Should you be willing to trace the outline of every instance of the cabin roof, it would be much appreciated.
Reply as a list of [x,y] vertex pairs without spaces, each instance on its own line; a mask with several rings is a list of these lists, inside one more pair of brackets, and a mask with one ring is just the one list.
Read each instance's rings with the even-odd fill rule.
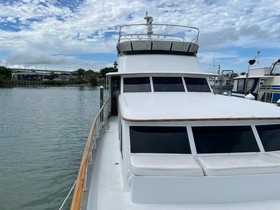
[[144,121],[199,121],[222,120],[269,120],[273,119],[280,120],[280,108],[275,105],[246,99],[219,95],[214,95],[210,93],[193,93],[189,92],[175,93],[154,93],[124,93],[119,97],[120,109],[123,120],[139,122]]
[[209,76],[213,77],[218,76],[218,74],[203,72],[199,73],[195,72],[155,72],[152,71],[148,72],[111,72],[106,74],[106,76],[112,77],[113,76],[147,76],[160,75],[177,76],[188,76],[193,77],[208,78]]

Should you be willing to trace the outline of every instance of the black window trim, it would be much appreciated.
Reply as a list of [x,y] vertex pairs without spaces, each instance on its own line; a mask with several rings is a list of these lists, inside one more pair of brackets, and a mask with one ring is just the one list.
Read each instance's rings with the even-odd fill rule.
[[280,123],[278,122],[274,123],[260,123],[254,124],[254,130],[255,128],[257,138],[261,145],[261,150],[262,148],[263,153],[280,152],[280,150],[267,150],[264,145],[262,141],[261,137],[257,128],[257,126],[280,126]]
[[[194,141],[194,145],[196,150],[196,154],[199,155],[207,155],[226,154],[237,154],[256,153],[261,153],[262,151],[260,147],[259,148],[259,143],[257,138],[253,129],[253,126],[249,124],[240,124],[234,125],[230,124],[226,125],[220,124],[219,125],[215,124],[211,125],[193,125],[191,126],[192,134]],[[204,127],[206,129],[211,127],[215,127],[216,129],[219,127],[229,127],[229,129],[235,127],[244,127],[243,129],[247,130],[246,129],[245,127],[250,127],[251,133],[253,138],[251,143],[256,142],[251,146],[255,146],[255,148],[253,147],[248,147],[247,149],[253,150],[255,149],[259,151],[236,151],[226,152],[224,149],[224,152],[214,152],[215,149],[215,147],[213,148],[212,149],[214,149],[212,152],[206,152],[202,150],[205,148],[201,147],[199,152],[198,149],[199,140],[197,138],[197,142],[196,140],[194,128],[202,128],[202,131]],[[242,146],[247,146],[241,143],[241,147],[238,149],[246,149]],[[234,132],[234,128],[233,130],[230,132]],[[223,149],[222,147],[219,149]],[[204,132],[199,131],[202,133]],[[211,148],[210,146],[209,149],[211,149]],[[230,149],[230,148],[231,147],[227,148]],[[234,149],[234,148],[235,147],[231,148]]]
[[[162,92],[171,92],[182,93],[187,92],[186,86],[184,82],[184,78],[183,76],[169,75],[171,76],[159,75],[153,75],[149,78],[151,78],[151,82],[153,89],[152,88],[153,92],[159,93]],[[181,79],[183,86],[183,91],[154,91],[154,85],[153,78],[155,78],[156,77],[160,77],[175,78],[181,78]]]
[[[129,145],[129,152],[132,154],[136,153],[134,152],[132,152],[131,137],[131,127],[165,127],[184,128],[186,129],[187,147],[184,149],[189,149],[190,153],[159,153],[155,152],[151,153],[145,153],[148,154],[175,154],[180,155],[178,154],[187,155],[185,154],[189,155],[193,154],[193,149],[191,143],[192,145],[190,138],[189,130],[187,125],[179,125],[161,124],[158,125],[154,124],[132,124],[128,125],[128,131],[129,141],[128,139]],[[135,154],[139,153],[139,152],[135,152],[137,153]],[[144,153],[142,152],[140,152],[140,153]]]
[[[203,77],[184,75],[179,76],[173,75],[168,76],[164,74],[163,75],[159,74],[153,74],[148,76],[144,75],[127,75],[122,77],[122,79],[121,84],[122,82],[121,91],[123,93],[134,93],[136,92],[124,92],[124,78],[132,78],[143,77],[147,77],[149,78],[151,91],[149,92],[156,93],[160,93],[160,91],[154,91],[154,88],[153,77],[179,77],[182,79],[182,83],[183,85],[184,91],[175,91],[174,92],[179,93],[188,92],[205,93],[212,93],[212,90],[209,84],[207,77]],[[197,91],[188,91],[187,85],[185,81],[185,78],[192,78],[205,79],[210,91],[201,91],[203,92]],[[167,91],[169,92],[173,92],[173,91]],[[141,93],[142,92],[138,92],[136,93]],[[146,93],[148,92],[144,92],[142,93]]]
[[[143,75],[130,75],[126,76],[122,76],[121,81],[121,93],[149,93],[153,92],[153,86],[151,78],[151,76]],[[149,78],[150,86],[150,91],[148,92],[135,92],[137,91],[133,92],[134,91],[129,92],[125,92],[124,89],[124,79],[127,78],[142,78],[144,77]]]
[[[186,76],[182,76],[182,77],[185,87],[186,92],[190,92],[201,93],[212,93],[212,88],[211,88],[208,80],[207,77],[198,77]],[[207,85],[209,89],[209,91],[189,91],[187,86],[186,79],[186,78],[201,79],[205,79]]]
[[[191,155],[199,156],[226,155],[251,154],[253,153],[264,154],[273,152],[278,151],[280,152],[280,150],[270,151],[265,151],[264,147],[259,135],[257,128],[257,126],[276,125],[280,125],[280,123],[278,122],[266,123],[256,122],[249,124],[245,123],[235,124],[217,124],[215,123],[211,126],[203,124],[196,123],[191,125],[189,124],[178,124],[174,125],[168,124],[149,124],[151,123],[145,124],[131,124],[128,126],[129,138],[129,145],[130,143],[130,126],[134,126],[139,127],[137,126],[150,127],[185,127],[187,132],[187,136],[190,149]],[[255,152],[241,152],[221,153],[199,153],[198,154],[192,127],[212,127],[210,126],[216,127],[223,127],[227,126],[232,127],[237,126],[235,127],[250,126],[256,142],[258,147],[259,151]],[[131,153],[131,144],[129,149]],[[148,153],[151,154],[158,154],[156,153]],[[170,153],[166,153],[164,154],[168,154]]]

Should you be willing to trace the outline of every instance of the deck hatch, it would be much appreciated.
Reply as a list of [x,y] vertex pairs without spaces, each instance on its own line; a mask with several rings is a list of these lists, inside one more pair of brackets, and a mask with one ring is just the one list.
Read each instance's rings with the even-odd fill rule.
[[149,127],[143,126],[130,126],[130,135],[131,153],[158,153],[187,154],[191,154],[191,152],[187,132],[186,127],[163,127],[153,126]]
[[207,127],[192,127],[195,145],[196,145],[196,149],[198,154],[207,153],[228,153],[251,152],[258,152],[260,151],[255,138],[252,130],[250,126],[211,126]]
[[260,126],[256,126],[256,128],[260,137],[262,143],[265,150],[266,151],[273,151],[280,150],[280,125],[258,125]]

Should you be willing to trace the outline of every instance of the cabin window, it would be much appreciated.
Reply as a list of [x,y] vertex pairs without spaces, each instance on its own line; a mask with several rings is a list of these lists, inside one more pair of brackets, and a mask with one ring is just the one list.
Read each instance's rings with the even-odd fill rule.
[[238,79],[234,80],[233,85],[232,92],[237,92],[238,80],[236,80]]
[[118,76],[114,77],[111,77],[111,113],[113,116],[117,116],[118,114],[118,97],[120,93],[120,89],[121,83],[120,84],[121,78]]
[[248,79],[247,82],[247,92],[250,93],[255,93],[254,88],[255,90],[255,81],[257,80],[253,79]]
[[280,125],[262,125],[260,126],[256,126],[256,127],[265,151],[273,151],[280,150]]
[[207,82],[206,78],[194,78],[186,77],[184,78],[186,85],[188,93],[189,92],[211,92],[211,91]]
[[166,153],[187,154],[191,154],[186,127],[158,127],[130,126],[130,135],[131,153]]
[[276,75],[280,75],[280,62],[279,64],[280,60],[280,59],[279,59],[273,69],[272,74]]
[[154,91],[157,92],[185,92],[183,82],[181,77],[153,77],[153,83]]
[[244,88],[245,83],[245,79],[240,79],[238,80],[237,91],[239,93],[244,93],[244,89],[245,87]]
[[251,128],[250,126],[213,126],[209,127],[192,127],[197,153],[226,153],[247,152],[258,152],[260,151]]
[[124,90],[122,91],[127,92],[151,92],[150,79],[149,77],[137,77],[133,78],[124,78]]

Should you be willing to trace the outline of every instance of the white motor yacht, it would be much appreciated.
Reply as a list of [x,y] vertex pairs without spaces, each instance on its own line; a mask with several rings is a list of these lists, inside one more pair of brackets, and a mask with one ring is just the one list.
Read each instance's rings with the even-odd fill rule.
[[199,32],[197,28],[178,25],[154,24],[152,17],[146,16],[146,24],[126,25],[121,27],[117,44],[118,60],[118,72],[108,74],[110,97],[102,106],[93,123],[82,159],[72,201],[71,210],[205,210],[233,210],[280,209],[280,139],[280,108],[273,104],[213,94],[207,79],[216,75],[203,72],[197,57]]
[[232,95],[240,97],[245,97],[245,95],[250,94],[254,96],[256,100],[266,102],[272,103],[276,103],[280,98],[280,59],[276,59],[272,64],[271,67],[264,67],[266,66],[258,67],[250,67],[248,71],[248,75],[241,75],[235,78],[234,79],[234,85],[232,89]]

